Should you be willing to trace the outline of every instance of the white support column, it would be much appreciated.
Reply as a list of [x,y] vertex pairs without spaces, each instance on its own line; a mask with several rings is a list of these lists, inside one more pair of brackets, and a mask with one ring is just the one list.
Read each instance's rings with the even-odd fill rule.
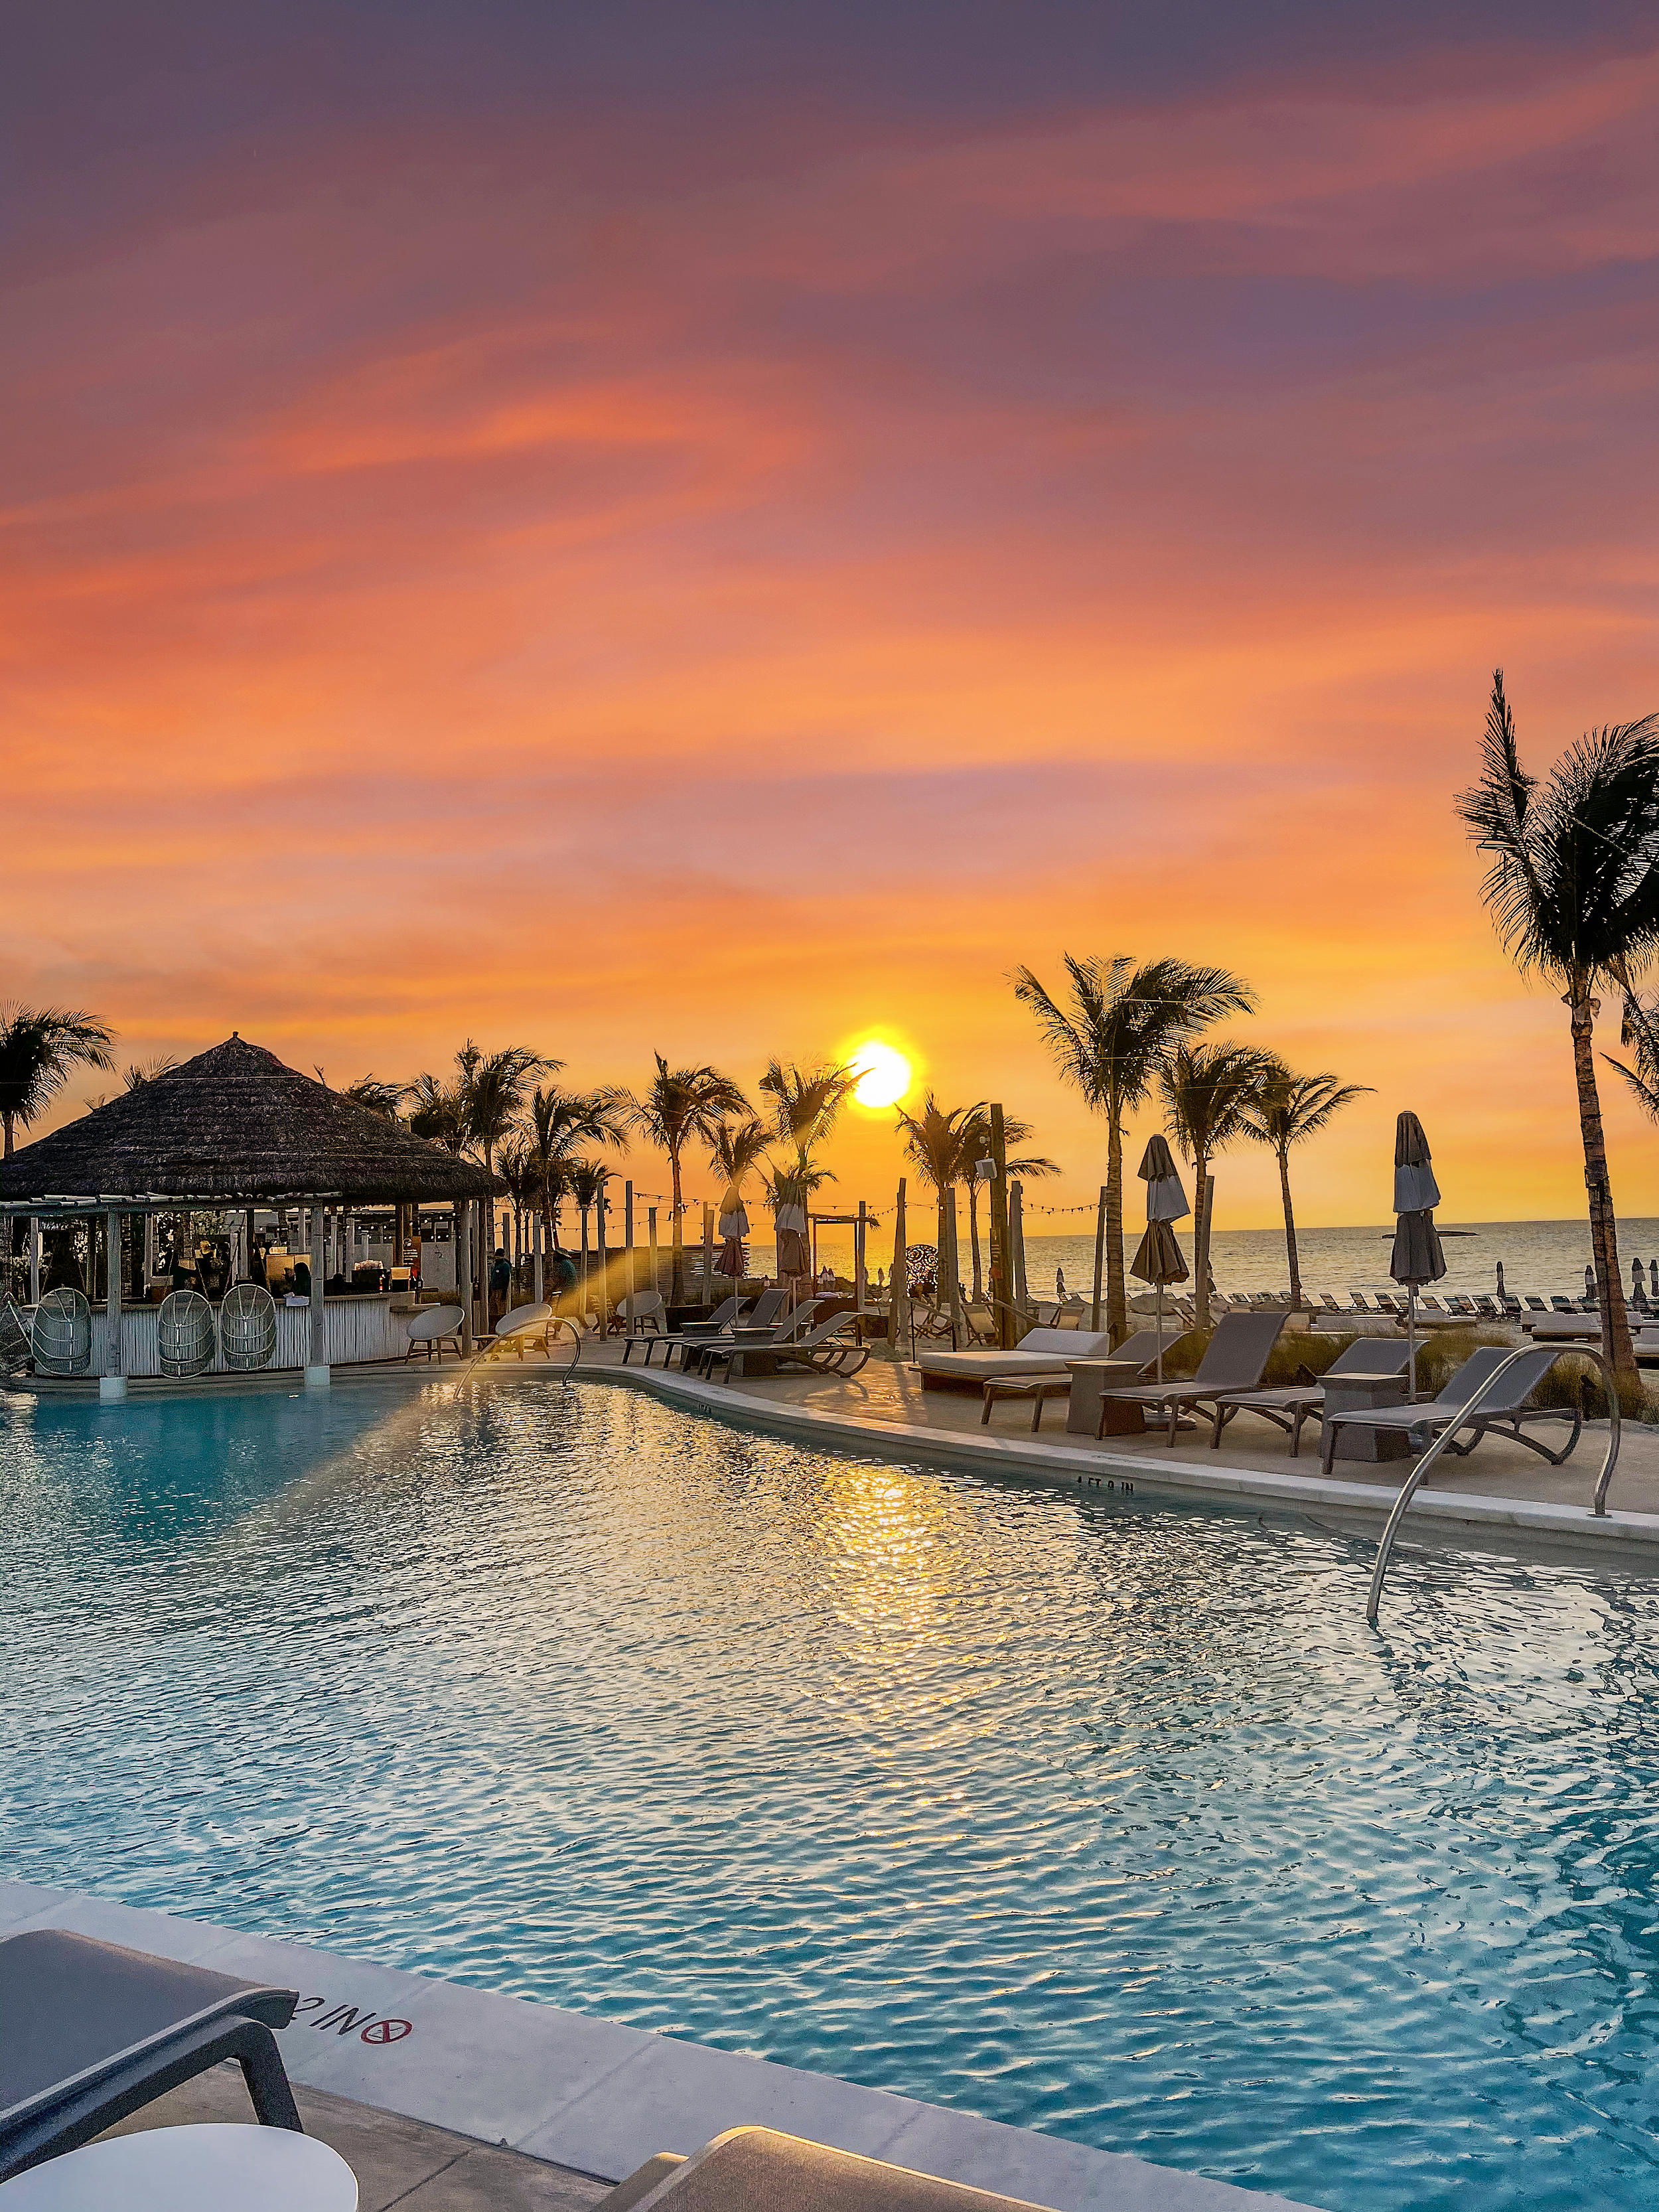
[[463,1314],[462,1347],[464,1358],[471,1359],[476,1349],[472,1296],[472,1266],[473,1209],[471,1200],[458,1200],[454,1229],[458,1297]]
[[29,1267],[29,1297],[31,1305],[38,1305],[40,1296],[40,1283],[42,1260],[42,1237],[40,1218],[37,1217],[30,1217],[28,1224]]
[[121,1337],[121,1216],[112,1209],[106,1216],[106,1340],[103,1368],[100,1381],[100,1398],[107,1401],[124,1399],[128,1395]]
[[325,1309],[325,1209],[319,1205],[312,1206],[310,1219],[310,1255],[311,1291],[308,1318],[310,1359],[304,1376],[307,1389],[322,1389],[330,1387],[331,1376],[327,1356]]

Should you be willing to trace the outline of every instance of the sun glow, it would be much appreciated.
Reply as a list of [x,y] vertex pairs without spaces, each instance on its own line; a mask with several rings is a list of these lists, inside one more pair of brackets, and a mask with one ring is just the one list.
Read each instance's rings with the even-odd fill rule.
[[893,1046],[872,1038],[856,1047],[848,1056],[847,1065],[860,1077],[852,1093],[857,1104],[877,1109],[894,1106],[903,1098],[910,1085],[913,1073],[908,1059]]

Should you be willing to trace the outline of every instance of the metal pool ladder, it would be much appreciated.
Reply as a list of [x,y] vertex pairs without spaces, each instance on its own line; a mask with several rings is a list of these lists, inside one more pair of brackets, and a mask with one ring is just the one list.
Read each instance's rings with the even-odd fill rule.
[[[1449,1423],[1431,1442],[1409,1473],[1395,1503],[1383,1531],[1370,1588],[1366,1617],[1369,1625],[1376,1628],[1382,1589],[1396,1534],[1414,1493],[1428,1470],[1450,1443],[1467,1419],[1479,1411],[1516,1362],[1539,1349],[1535,1345],[1521,1346],[1509,1354],[1480,1383],[1455,1421]],[[1563,1345],[1560,1353],[1592,1359],[1601,1372],[1609,1405],[1609,1433],[1607,1451],[1595,1483],[1591,1511],[1595,1516],[1605,1516],[1607,1492],[1618,1459],[1621,1437],[1621,1412],[1612,1366],[1602,1352],[1587,1346]]]

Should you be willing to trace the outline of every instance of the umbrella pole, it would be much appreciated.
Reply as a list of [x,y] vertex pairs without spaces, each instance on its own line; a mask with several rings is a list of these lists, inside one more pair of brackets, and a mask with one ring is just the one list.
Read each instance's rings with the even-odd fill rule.
[[1417,1285],[1412,1284],[1408,1287],[1408,1398],[1410,1402],[1416,1402],[1418,1392],[1416,1358]]
[[1164,1307],[1164,1286],[1161,1281],[1156,1285],[1157,1310],[1157,1380],[1160,1386],[1163,1381],[1162,1356]]

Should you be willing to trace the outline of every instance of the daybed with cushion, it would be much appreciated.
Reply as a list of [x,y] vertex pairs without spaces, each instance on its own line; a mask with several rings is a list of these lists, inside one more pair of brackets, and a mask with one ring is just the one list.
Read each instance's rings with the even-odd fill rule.
[[1007,1351],[988,1347],[955,1352],[945,1346],[919,1346],[916,1356],[924,1389],[963,1387],[978,1390],[988,1379],[1006,1376],[1065,1375],[1067,1359],[1111,1357],[1109,1334],[1091,1334],[1074,1329],[1037,1328],[1029,1332],[1016,1350]]

